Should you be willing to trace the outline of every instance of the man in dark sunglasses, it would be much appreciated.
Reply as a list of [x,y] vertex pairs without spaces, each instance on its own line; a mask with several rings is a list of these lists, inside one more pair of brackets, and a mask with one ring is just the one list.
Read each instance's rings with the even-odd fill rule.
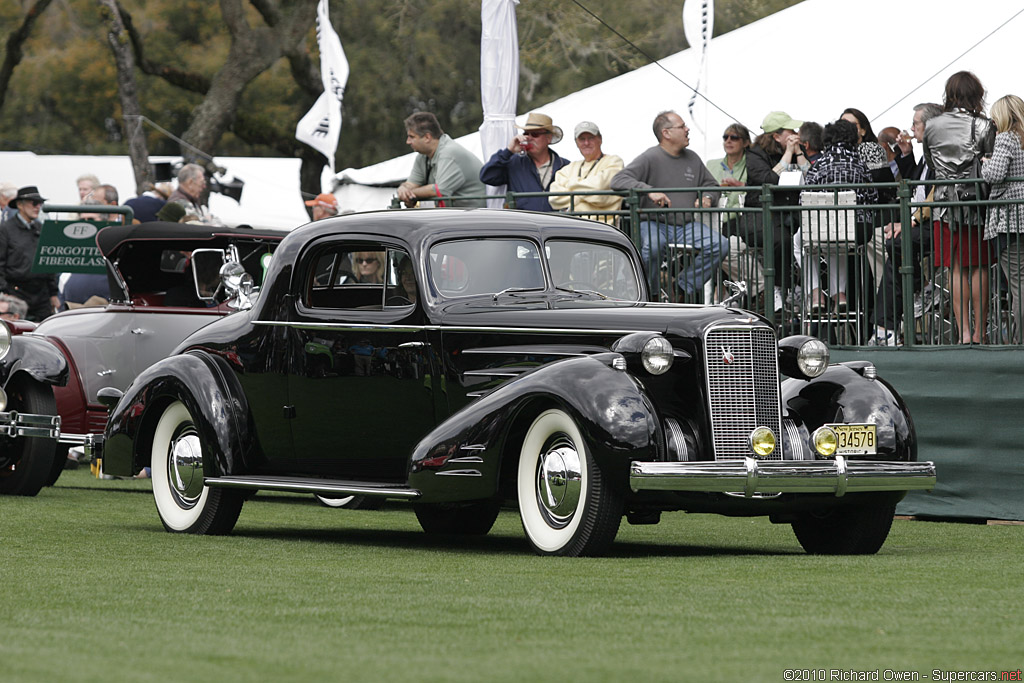
[[[529,114],[524,126],[518,126],[523,132],[512,139],[507,147],[494,153],[480,171],[480,180],[487,185],[496,186],[506,185],[510,191],[528,193],[549,192],[556,173],[569,163],[548,146],[559,142],[563,136],[562,128],[554,125],[550,116],[535,112]],[[516,208],[549,212],[553,210],[546,197],[523,197],[516,200]]]
[[33,273],[32,269],[38,244],[41,227],[39,216],[44,199],[34,185],[19,188],[17,195],[9,201],[9,206],[17,210],[17,214],[11,216],[0,224],[0,292],[17,296],[28,304],[28,319],[38,322],[54,313],[59,304],[56,274],[47,273]]

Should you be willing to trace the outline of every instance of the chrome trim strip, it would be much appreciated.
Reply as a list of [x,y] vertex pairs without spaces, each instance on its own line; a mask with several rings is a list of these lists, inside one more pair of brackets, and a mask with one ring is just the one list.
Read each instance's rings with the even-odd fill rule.
[[630,468],[630,486],[633,491],[652,490],[718,492],[743,491],[746,497],[767,493],[833,493],[838,497],[851,493],[873,491],[902,491],[934,488],[936,479],[934,462],[872,461],[850,461],[840,456],[836,460],[806,461],[758,461],[747,456],[744,460],[673,462],[632,462]]
[[504,332],[562,334],[619,334],[623,335],[637,333],[662,334],[663,331],[627,329],[629,330],[613,329],[517,327],[429,325],[417,326],[381,324],[349,323],[297,322],[254,320],[252,324],[300,329],[323,330],[402,331],[410,332],[423,331],[464,332]]
[[461,470],[439,471],[434,473],[438,476],[448,476],[471,477],[482,477],[482,471],[471,469],[463,469]]
[[520,374],[529,370],[535,369],[536,365],[519,369],[514,369],[506,368],[490,370],[468,370],[462,373],[465,376],[478,376],[489,377],[493,376],[510,377],[516,377]]
[[242,477],[225,476],[205,479],[205,485],[211,487],[255,489],[264,489],[305,493],[360,495],[376,495],[396,498],[415,499],[421,495],[420,491],[408,488],[373,486],[344,482],[333,483],[329,481],[275,479],[268,477]]
[[[539,350],[530,347],[518,349],[511,347],[491,347],[493,348],[467,349],[460,351],[462,355],[474,354],[497,355],[546,355],[555,356],[578,357],[589,355],[589,353],[574,352],[550,350]],[[599,351],[595,348],[592,353],[603,352],[607,350],[603,348]]]
[[458,464],[471,463],[483,463],[484,461],[482,457],[478,456],[461,456],[459,457],[454,457],[447,460],[445,464],[458,463]]

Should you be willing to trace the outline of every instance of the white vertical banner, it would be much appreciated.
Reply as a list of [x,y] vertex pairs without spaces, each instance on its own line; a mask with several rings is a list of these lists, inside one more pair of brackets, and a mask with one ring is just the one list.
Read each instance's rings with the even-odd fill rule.
[[[484,119],[480,129],[481,151],[485,163],[498,150],[506,147],[516,132],[515,126],[519,73],[518,39],[515,7],[520,0],[481,0],[482,27],[480,52],[481,66],[481,97]],[[489,194],[504,195],[505,186],[496,187],[486,186]],[[503,205],[503,198],[488,199],[488,206],[499,208]]]
[[[708,147],[709,142],[714,136],[709,137],[707,133],[707,102],[705,98],[707,93],[708,53],[713,34],[714,22],[714,0],[685,0],[682,12],[684,35],[691,49],[699,51],[699,65],[696,75],[696,82],[688,104],[688,109],[691,126],[701,134],[704,142],[701,157],[707,159],[709,154]],[[698,93],[705,95],[701,98]]]
[[295,135],[298,140],[324,154],[328,159],[331,175],[334,175],[334,165],[342,121],[342,101],[349,74],[349,65],[340,40],[331,23],[329,15],[328,0],[319,0],[317,11],[317,39],[320,53],[321,75],[324,91],[304,117],[298,123]]

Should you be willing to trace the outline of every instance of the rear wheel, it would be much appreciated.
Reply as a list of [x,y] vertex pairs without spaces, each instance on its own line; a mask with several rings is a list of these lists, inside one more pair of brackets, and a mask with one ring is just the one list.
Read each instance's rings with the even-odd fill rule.
[[573,419],[562,410],[552,409],[541,413],[534,421],[524,437],[518,466],[517,493],[523,527],[531,544],[538,554],[573,556],[603,554],[617,535],[623,511],[623,501],[606,483]]
[[381,508],[384,503],[384,499],[377,497],[361,495],[355,495],[340,497],[328,497],[318,494],[314,494],[315,499],[323,506],[333,508],[340,508],[356,510],[376,510]]
[[[35,496],[48,481],[55,466],[57,444],[55,440],[41,437],[12,437],[2,436],[0,440],[0,488],[0,494],[30,496]],[[56,406],[51,387],[22,376],[8,386],[8,410],[40,415],[57,415]]]
[[824,513],[812,514],[792,523],[793,530],[802,547],[810,554],[841,555],[875,554],[884,543],[889,533],[895,512],[896,502],[835,508]]
[[214,535],[228,534],[233,528],[239,515],[244,499],[242,491],[205,487],[204,482],[204,456],[208,448],[203,442],[192,416],[183,403],[176,401],[166,407],[158,422],[154,433],[151,457],[151,473],[154,498],[162,522],[167,531]]

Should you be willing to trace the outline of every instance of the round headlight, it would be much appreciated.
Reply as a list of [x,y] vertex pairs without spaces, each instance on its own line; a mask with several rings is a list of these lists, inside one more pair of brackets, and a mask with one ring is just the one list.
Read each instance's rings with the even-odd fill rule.
[[12,343],[12,337],[10,329],[6,323],[0,322],[0,359],[3,359],[9,353]]
[[752,450],[757,457],[767,457],[775,450],[776,442],[775,436],[771,429],[762,426],[754,429],[750,436],[750,445]]
[[831,428],[823,426],[817,429],[812,436],[813,444],[816,452],[825,457],[831,457],[835,452],[838,445],[838,440],[836,432]]
[[645,370],[654,375],[659,375],[668,371],[672,366],[674,357],[673,353],[673,349],[669,341],[661,336],[655,336],[645,343],[641,352],[641,359]]
[[814,378],[825,372],[829,364],[829,351],[827,345],[823,342],[817,339],[810,339],[801,345],[797,354],[797,363],[800,370],[803,374],[810,378]]

